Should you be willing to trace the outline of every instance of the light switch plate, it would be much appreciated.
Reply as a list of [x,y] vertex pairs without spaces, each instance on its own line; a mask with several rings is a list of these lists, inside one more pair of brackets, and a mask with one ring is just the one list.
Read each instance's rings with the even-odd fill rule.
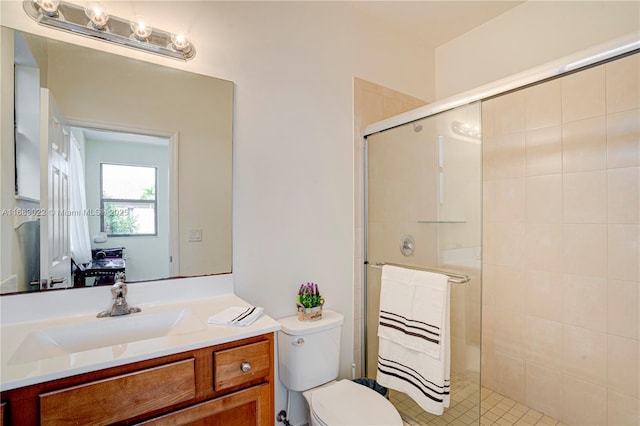
[[188,241],[191,242],[201,242],[202,240],[202,229],[197,228],[199,229],[190,229],[189,232],[189,237]]

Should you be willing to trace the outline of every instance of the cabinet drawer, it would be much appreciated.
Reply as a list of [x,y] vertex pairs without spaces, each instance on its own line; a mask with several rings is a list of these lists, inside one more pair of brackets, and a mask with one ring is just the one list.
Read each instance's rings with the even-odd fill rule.
[[104,425],[134,417],[181,402],[195,398],[196,392],[194,358],[136,372],[46,393],[40,394],[40,419],[42,425],[51,424],[61,425],[68,424],[87,424]]
[[270,346],[268,341],[264,341],[215,352],[214,355],[214,389],[218,391],[230,388],[259,379],[265,378],[269,377],[271,362]]

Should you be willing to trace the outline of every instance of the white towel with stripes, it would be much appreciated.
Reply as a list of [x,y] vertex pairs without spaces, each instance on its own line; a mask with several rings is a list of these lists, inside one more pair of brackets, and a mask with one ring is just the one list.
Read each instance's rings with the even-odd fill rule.
[[232,306],[234,307],[229,307],[218,313],[212,316],[208,320],[209,324],[238,326],[247,326],[253,323],[263,314],[263,307],[245,306]]
[[450,404],[450,372],[449,301],[450,291],[447,275],[383,265],[378,334],[379,340],[377,381],[382,385],[405,393],[426,411],[440,415]]

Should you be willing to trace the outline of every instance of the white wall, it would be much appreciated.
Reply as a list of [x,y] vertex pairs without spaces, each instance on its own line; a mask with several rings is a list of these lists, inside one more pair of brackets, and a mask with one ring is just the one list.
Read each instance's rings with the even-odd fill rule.
[[[2,24],[62,40],[234,81],[236,85],[234,120],[233,183],[233,270],[236,293],[248,301],[265,307],[267,313],[276,318],[294,314],[295,294],[300,283],[310,281],[318,283],[327,300],[327,307],[344,313],[346,318],[342,341],[341,376],[349,376],[353,355],[354,208],[353,77],[357,76],[429,101],[434,98],[433,55],[416,42],[388,32],[358,14],[347,2],[142,2],[104,2],[115,16],[142,14],[153,20],[159,28],[171,29],[176,25],[186,27],[197,48],[197,58],[185,64],[40,27],[24,14],[20,1],[0,2]],[[276,412],[286,404],[283,388],[277,385]],[[292,416],[294,421],[301,422],[299,413]],[[299,411],[300,404],[291,411]]]
[[627,34],[640,30],[640,3],[636,1],[528,1],[451,41],[436,48],[436,87],[437,99],[441,99],[497,80]]

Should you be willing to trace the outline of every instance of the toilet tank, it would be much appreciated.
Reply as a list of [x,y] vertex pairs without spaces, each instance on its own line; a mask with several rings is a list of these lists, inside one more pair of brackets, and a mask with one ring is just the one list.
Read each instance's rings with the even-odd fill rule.
[[278,333],[278,346],[279,374],[280,380],[287,389],[294,391],[304,391],[338,378],[341,331],[344,320],[344,315],[328,310],[324,310],[322,319],[314,321],[301,321],[295,316],[279,319],[281,329]]

